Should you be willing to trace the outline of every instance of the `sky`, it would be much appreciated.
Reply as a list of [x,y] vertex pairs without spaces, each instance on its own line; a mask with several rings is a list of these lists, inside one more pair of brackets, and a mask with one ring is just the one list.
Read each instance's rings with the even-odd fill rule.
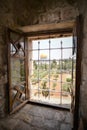
[[[62,46],[63,48],[72,47],[72,42],[73,44],[72,40],[72,36],[68,37],[62,38],[54,38],[50,39],[50,47],[51,49],[54,48],[61,48],[61,40],[62,42]],[[57,60],[61,59],[61,50],[59,49],[54,49],[56,50],[50,50],[50,56],[49,55],[49,50],[40,50],[39,53],[39,59],[41,59],[41,55],[46,55],[48,60],[49,58],[49,56],[51,60],[56,59]],[[43,40],[39,40],[40,43],[39,46],[40,49],[49,49],[49,39],[45,39]],[[63,49],[62,53],[63,59],[67,59],[71,57],[72,57],[72,49]],[[38,50],[34,50],[36,51],[33,51],[33,58],[34,60],[38,60]],[[33,40],[32,44],[33,42],[33,49],[38,49],[38,40]]]

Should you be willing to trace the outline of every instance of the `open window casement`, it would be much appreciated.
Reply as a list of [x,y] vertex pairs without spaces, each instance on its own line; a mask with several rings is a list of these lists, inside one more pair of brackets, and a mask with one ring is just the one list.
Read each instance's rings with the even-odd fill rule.
[[8,29],[7,32],[7,37],[8,53],[8,78],[9,100],[9,112],[12,113],[19,109],[21,107],[26,103],[27,103],[28,99],[28,91],[27,74],[27,48],[26,39],[22,33],[17,32],[10,29]]

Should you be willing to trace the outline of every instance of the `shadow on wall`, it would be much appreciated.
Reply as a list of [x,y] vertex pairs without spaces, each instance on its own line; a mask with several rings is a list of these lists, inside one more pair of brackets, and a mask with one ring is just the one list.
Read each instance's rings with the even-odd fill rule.
[[82,119],[81,117],[79,125],[79,129],[77,130],[87,130],[87,120],[86,119]]

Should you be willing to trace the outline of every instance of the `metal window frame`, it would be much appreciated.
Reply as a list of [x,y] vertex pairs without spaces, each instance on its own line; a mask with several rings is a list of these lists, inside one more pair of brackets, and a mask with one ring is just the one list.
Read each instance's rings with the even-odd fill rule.
[[[39,52],[40,50],[49,50],[49,60],[43,60],[43,61],[48,61],[50,66],[50,50],[61,50],[61,67],[62,67],[62,60],[63,60],[63,57],[62,56],[63,54],[62,54],[63,52],[62,51],[63,51],[63,49],[72,49],[73,50],[73,47],[62,47],[62,42],[61,42],[61,47],[60,48],[50,48],[50,38],[52,37],[49,35],[49,37],[45,39],[48,39],[49,38],[49,48],[41,49],[39,48],[39,45],[40,43],[39,40],[45,40],[43,38],[39,39],[39,36],[38,36],[38,49],[33,49],[33,48],[32,49],[29,49],[29,52],[38,51],[38,59],[34,61],[38,61],[38,65],[40,61],[40,59],[39,59]],[[62,104],[62,93],[63,91],[62,91],[62,84],[64,83],[62,82],[62,69],[60,68],[61,71],[61,80],[60,80],[60,84],[61,84],[61,92],[60,92],[61,94],[60,94],[60,104],[58,105],[59,107],[63,107],[61,105],[64,105],[64,104]],[[49,80],[49,93],[52,91],[50,90],[50,67],[49,70],[48,70],[49,72],[48,73],[49,73],[49,79],[48,79]],[[39,98],[39,91],[41,90],[39,89],[39,82],[38,82],[38,98]],[[38,81],[40,81],[40,79],[39,79],[39,74],[38,74]],[[50,94],[49,94],[49,98],[50,98]],[[39,70],[38,70],[38,73],[39,73]],[[52,59],[51,61],[53,61]],[[41,81],[43,80],[41,79]],[[44,104],[41,102],[42,104]],[[33,41],[33,38],[32,41]],[[71,70],[72,71],[73,69]],[[39,100],[38,101],[39,102]],[[72,36],[73,36],[73,35]],[[45,38],[45,37],[44,38]],[[34,40],[35,40],[35,39]],[[32,61],[33,61],[33,60]],[[42,61],[42,60],[41,61]],[[58,60],[59,61],[59,60]],[[73,61],[72,61],[73,62]],[[73,64],[73,63],[72,63]],[[73,67],[73,66],[72,66]],[[33,90],[33,89],[32,89]],[[37,89],[36,89],[37,90]],[[41,89],[42,90],[42,89]],[[35,102],[36,102],[36,101]],[[66,108],[66,107],[65,108]]]

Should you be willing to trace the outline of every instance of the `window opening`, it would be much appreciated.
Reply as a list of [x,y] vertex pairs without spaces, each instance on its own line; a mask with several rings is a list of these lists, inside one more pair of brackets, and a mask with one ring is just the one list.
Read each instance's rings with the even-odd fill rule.
[[46,39],[32,40],[29,44],[29,73],[30,91],[30,100],[33,101],[43,103],[49,103],[47,104],[62,106],[70,108],[72,97],[72,91],[75,87],[75,77],[76,59],[76,55],[74,49],[76,49],[75,45],[73,48],[73,43],[72,36],[67,36],[69,37],[55,38],[50,38],[52,37]]

